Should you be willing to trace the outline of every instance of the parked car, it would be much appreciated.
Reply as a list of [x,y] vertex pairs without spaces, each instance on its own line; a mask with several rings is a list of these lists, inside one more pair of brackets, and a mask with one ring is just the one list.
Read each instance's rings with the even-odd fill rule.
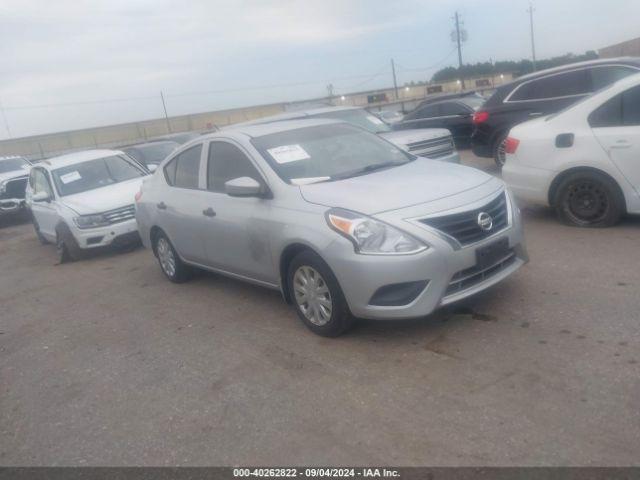
[[542,71],[521,77],[510,83],[497,87],[496,91],[473,117],[475,126],[471,141],[473,152],[480,157],[493,157],[500,168],[505,162],[504,142],[510,129],[514,126],[525,121],[557,112],[622,78],[640,71],[640,58],[615,58],[576,63]]
[[393,110],[388,110],[384,111],[375,112],[377,116],[386,123],[390,125],[393,125],[403,120],[404,114],[401,112]]
[[619,81],[610,87],[555,115],[522,124],[512,129],[506,143],[507,160],[502,174],[517,195],[528,201],[553,207],[561,220],[568,224],[586,227],[604,227],[614,225],[624,213],[640,213],[640,74]]
[[21,212],[25,209],[25,191],[31,163],[23,157],[17,156],[8,156],[4,157],[0,157],[0,215],[13,214]]
[[473,130],[473,115],[485,102],[485,98],[475,95],[469,95],[460,97],[424,103],[413,111],[405,115],[402,121],[393,125],[394,129],[399,130],[421,128],[444,128],[450,131],[453,137],[456,147],[461,148],[466,148],[470,145],[470,141]]
[[364,129],[380,136],[403,149],[415,155],[447,162],[460,163],[460,158],[449,131],[444,129],[416,129],[400,131],[395,131],[381,119],[364,109],[355,107],[324,107],[292,112],[266,117],[236,125],[252,125],[287,120],[310,118],[325,118],[341,120]]
[[49,159],[34,165],[31,171],[26,192],[26,200],[31,212],[36,233],[41,243],[56,243],[61,262],[80,259],[84,251],[109,245],[122,246],[139,240],[135,218],[134,197],[148,173],[136,162],[120,151],[106,150],[94,150],[73,153]]
[[308,328],[321,335],[336,336],[348,328],[354,317],[392,319],[425,316],[437,308],[468,297],[508,277],[527,261],[519,211],[502,181],[479,170],[415,156],[366,131],[343,122],[315,118],[232,128],[203,137],[173,153],[143,185],[137,198],[136,215],[143,244],[155,253],[165,277],[174,282],[184,282],[194,266],[279,290]]
[[180,132],[178,133],[174,133],[168,134],[150,139],[150,141],[159,141],[163,140],[170,141],[180,144],[186,143],[200,136],[201,134],[197,132]]
[[173,151],[180,146],[180,143],[173,141],[165,141],[160,140],[123,147],[122,150],[129,156],[136,160],[144,166],[151,172],[155,171],[158,165]]

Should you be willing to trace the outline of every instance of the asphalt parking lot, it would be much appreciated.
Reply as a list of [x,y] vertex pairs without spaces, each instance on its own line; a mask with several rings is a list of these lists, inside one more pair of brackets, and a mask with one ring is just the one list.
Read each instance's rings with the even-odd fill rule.
[[[0,233],[0,465],[307,465],[637,465],[640,454],[640,271],[638,267],[640,219],[629,219],[611,230],[586,230],[561,226],[547,209],[523,207],[531,262],[509,280],[463,304],[419,320],[398,322],[362,322],[338,340],[321,338],[308,331],[277,293],[206,273],[184,285],[166,282],[151,253],[142,249],[124,254],[105,252],[78,263],[57,265],[54,246],[40,246],[29,223],[4,221]],[[478,160],[465,153],[465,162],[490,170],[491,162]]]

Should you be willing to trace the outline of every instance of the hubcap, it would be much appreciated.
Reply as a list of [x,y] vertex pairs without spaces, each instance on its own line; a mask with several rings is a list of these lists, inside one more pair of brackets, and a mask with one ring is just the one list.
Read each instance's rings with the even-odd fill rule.
[[608,198],[606,192],[596,183],[587,181],[574,184],[570,187],[567,198],[567,205],[571,214],[581,221],[596,222],[600,220],[606,216],[608,209]]
[[320,274],[314,268],[307,266],[301,266],[296,270],[293,280],[293,285],[296,303],[305,317],[312,323],[319,326],[322,326],[328,323],[331,317],[332,309],[332,301],[328,286]]
[[175,258],[172,250],[168,242],[165,238],[159,238],[157,245],[157,253],[160,264],[163,270],[169,277],[173,277],[175,275],[176,267]]

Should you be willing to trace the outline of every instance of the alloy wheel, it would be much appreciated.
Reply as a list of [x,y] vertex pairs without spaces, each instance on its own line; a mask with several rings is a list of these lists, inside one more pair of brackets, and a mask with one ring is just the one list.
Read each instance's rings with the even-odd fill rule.
[[326,325],[330,321],[332,312],[333,305],[331,295],[328,287],[325,281],[318,271],[309,266],[303,265],[296,270],[293,279],[293,286],[296,303],[307,320],[315,325],[320,326]]
[[161,267],[167,276],[174,277],[176,270],[176,262],[173,250],[168,241],[164,238],[159,238],[156,249],[158,257]]

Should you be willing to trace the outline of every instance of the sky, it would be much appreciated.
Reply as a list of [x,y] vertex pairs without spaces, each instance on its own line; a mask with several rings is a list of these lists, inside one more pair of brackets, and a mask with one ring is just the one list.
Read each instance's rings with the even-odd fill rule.
[[[325,96],[330,82],[336,95],[392,85],[390,58],[396,61],[398,83],[428,79],[440,68],[457,64],[457,56],[450,35],[455,11],[459,11],[469,38],[462,49],[464,62],[530,59],[528,0],[113,0],[1,0],[0,5],[0,107],[0,139],[11,138],[163,117],[160,91],[164,93],[169,116]],[[639,36],[640,0],[533,0],[537,57],[544,58],[570,53],[582,53]]]

